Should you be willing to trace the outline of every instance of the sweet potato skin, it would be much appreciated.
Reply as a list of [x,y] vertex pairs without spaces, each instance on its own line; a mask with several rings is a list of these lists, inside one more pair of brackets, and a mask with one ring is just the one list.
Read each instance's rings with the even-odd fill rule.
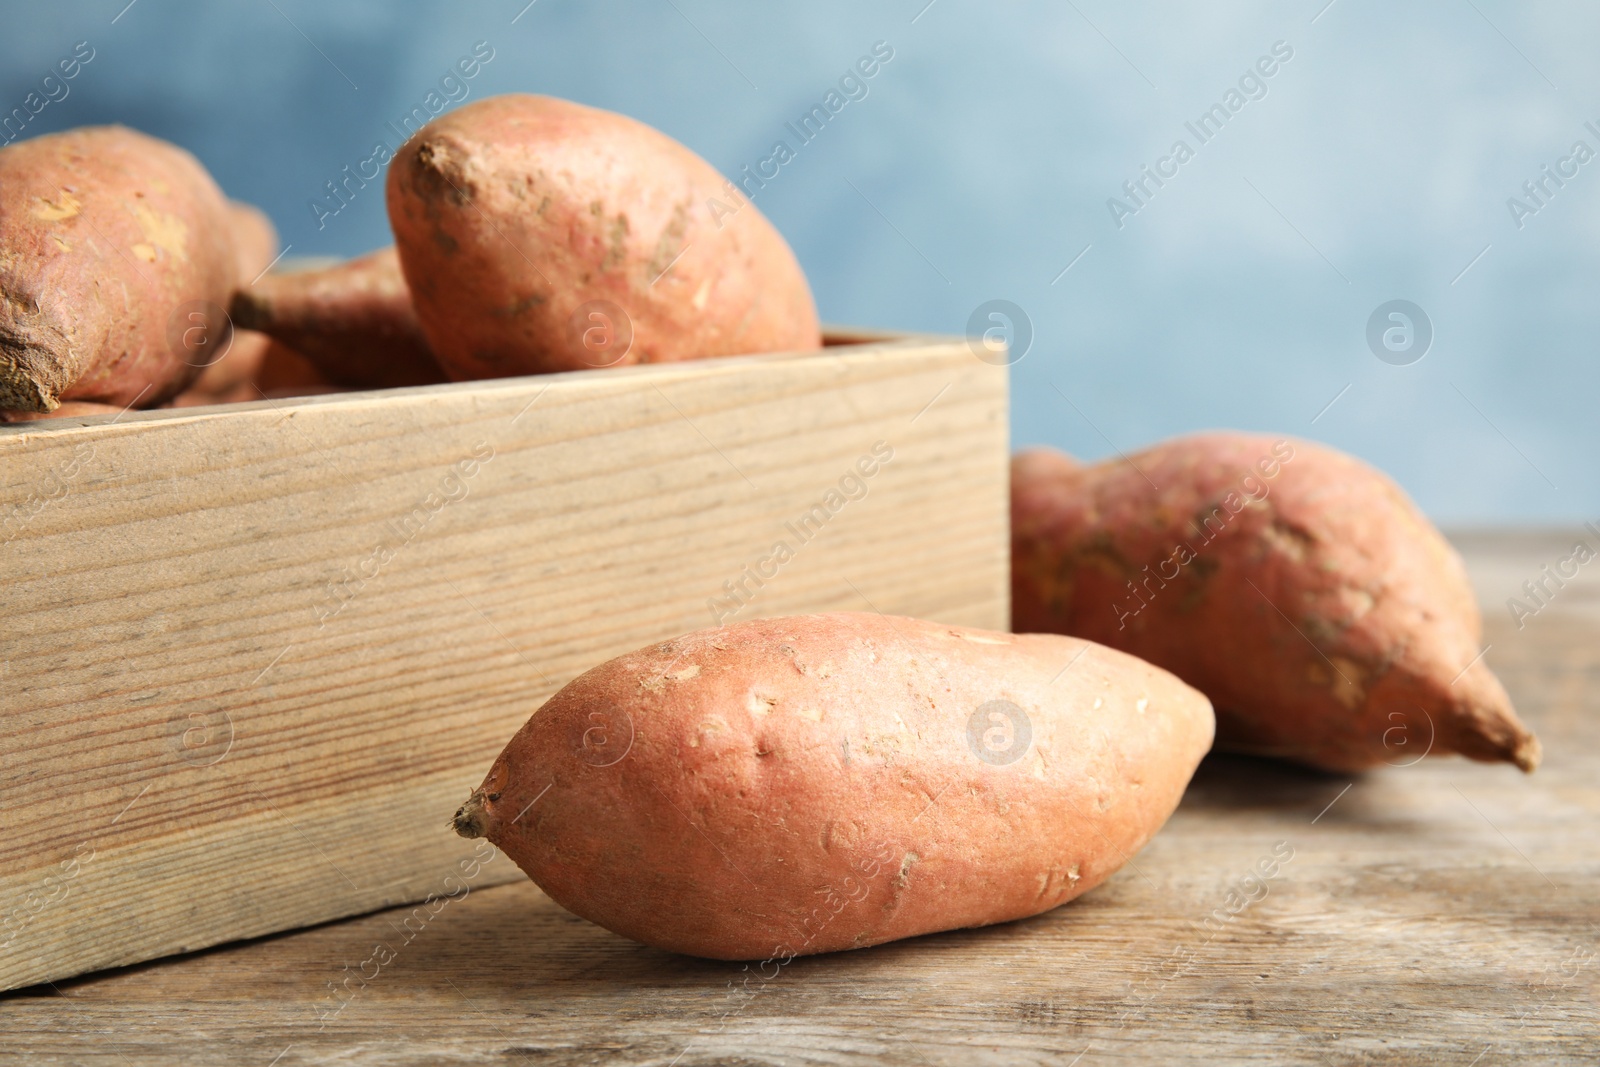
[[11,410],[0,410],[0,424],[9,424],[61,418],[71,418],[120,414],[123,409],[117,406],[85,401],[65,401],[49,412],[35,412]]
[[424,329],[444,370],[456,380],[820,347],[820,330],[809,286],[789,246],[757,209],[734,195],[720,174],[688,148],[646,125],[620,115],[549,97],[510,94],[467,104],[432,121],[400,150],[390,168],[386,200],[402,263]]
[[250,395],[242,397],[247,400],[298,395],[313,395],[333,391],[340,387],[326,378],[317,366],[296,351],[277,341],[272,341],[250,385]]
[[234,238],[236,257],[236,282],[245,286],[275,261],[280,254],[280,240],[274,224],[266,213],[254,205],[240,201],[229,200],[228,207],[230,225]]
[[[1212,739],[1213,721],[1206,699],[1168,674],[1113,650],[1053,635],[1020,636],[871,614],[842,613],[752,621],[694,633],[610,661],[582,675],[550,699],[512,740],[455,821],[464,835],[489,837],[563,907],[623,935],[662,948],[715,959],[774,959],[871,945],[923,933],[1009,921],[1051,909],[1102,882],[1163,825]],[[994,723],[973,714],[996,699],[1010,702],[1025,714],[1032,740],[1012,729],[1009,754],[992,763],[977,754]]]
[[1477,760],[1508,760],[1529,771],[1539,762],[1539,743],[1517,718],[1502,686],[1481,659],[1481,619],[1462,561],[1394,482],[1353,458],[1310,442],[1238,433],[1206,433],[1176,439],[1120,459],[1087,466],[1046,448],[1015,456],[1012,469],[1013,627],[1073,634],[1133,653],[1173,672],[1209,696],[1216,708],[1219,747],[1276,756],[1343,773],[1453,751]]
[[238,267],[226,201],[196,159],[177,147],[122,127],[107,125],[41,136],[0,149],[0,408],[47,412],[66,399],[152,406],[182,390],[202,369],[168,338],[172,317],[187,303],[224,307]]
[[[259,370],[271,343],[270,337],[252,330],[235,329],[230,346],[224,354],[204,367],[190,387],[173,400],[174,406],[221,403],[239,399],[253,399],[249,384]],[[238,201],[230,201],[228,207],[234,235],[237,265],[236,286],[246,286],[274,262],[280,253],[279,237],[271,220],[260,208]]]
[[305,356],[329,382],[345,386],[379,388],[438,383],[446,380],[420,327],[395,248],[390,246],[329,268],[268,275],[236,292],[229,311],[238,327],[262,332]]

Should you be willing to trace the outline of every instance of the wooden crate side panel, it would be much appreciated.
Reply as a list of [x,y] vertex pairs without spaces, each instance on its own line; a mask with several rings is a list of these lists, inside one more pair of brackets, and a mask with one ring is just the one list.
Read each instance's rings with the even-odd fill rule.
[[[449,833],[445,818],[517,727],[562,683],[606,658],[679,632],[746,618],[813,610],[882,610],[999,629],[1008,624],[1005,372],[975,361],[962,342],[845,347],[807,358],[709,363],[173,413],[0,437],[0,574],[4,579],[0,689],[0,985],[10,986],[342,916],[426,895],[472,848]],[[774,542],[788,539],[794,556],[757,584]]]

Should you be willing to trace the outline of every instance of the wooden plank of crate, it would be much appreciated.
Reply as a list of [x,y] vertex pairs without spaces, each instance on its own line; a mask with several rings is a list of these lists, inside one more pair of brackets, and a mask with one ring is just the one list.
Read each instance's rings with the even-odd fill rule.
[[[1008,626],[1007,412],[1005,371],[977,361],[961,340],[913,338],[786,357],[753,357],[130,415],[0,430],[0,656],[0,989],[423,899],[471,848],[445,821],[518,725],[565,680],[616,654],[717,621],[819,610],[876,610],[999,629]],[[780,539],[794,552],[780,567],[770,557]],[[502,863],[489,881],[516,874]]]

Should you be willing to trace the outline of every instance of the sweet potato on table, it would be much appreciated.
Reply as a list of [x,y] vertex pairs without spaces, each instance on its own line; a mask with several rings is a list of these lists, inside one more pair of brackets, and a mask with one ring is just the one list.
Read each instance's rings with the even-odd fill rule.
[[1013,628],[1071,634],[1119,648],[1170,670],[1208,695],[1216,707],[1219,747],[1286,758],[1330,770],[1353,771],[1383,763],[1406,765],[1430,751],[1512,762],[1527,772],[1539,763],[1540,743],[1518,719],[1501,684],[1482,660],[1481,620],[1463,565],[1454,550],[1392,481],[1352,457],[1312,443],[1238,433],[1205,433],[1173,440],[1127,457],[1086,466],[1050,449],[1018,454],[1012,466]]
[[793,253],[773,226],[704,160],[657,130],[624,116],[549,97],[509,94],[469,104],[435,119],[405,144],[390,167],[386,201],[402,262],[424,330],[443,369],[457,380],[819,347],[820,333],[811,291]]
[[236,326],[265,333],[303,355],[331,382],[352,387],[393,387],[434,383],[446,380],[423,335],[395,250],[392,246],[328,268],[267,275],[235,292],[230,310]]
[[152,406],[179,392],[197,376],[202,366],[178,342],[195,322],[213,339],[227,326],[218,315],[236,278],[237,260],[226,201],[206,171],[191,155],[172,145],[122,127],[108,125],[43,136],[0,149],[0,407],[45,413],[66,399]]
[[621,935],[658,947],[713,958],[779,960],[951,929],[1003,922],[1044,912],[1099,885],[1161,828],[1212,740],[1213,718],[1205,698],[1171,675],[1122,653],[1063,636],[1006,634],[872,614],[839,613],[745,622],[662,642],[591,669],[554,695],[515,736],[455,818],[458,833],[490,839],[562,906]]

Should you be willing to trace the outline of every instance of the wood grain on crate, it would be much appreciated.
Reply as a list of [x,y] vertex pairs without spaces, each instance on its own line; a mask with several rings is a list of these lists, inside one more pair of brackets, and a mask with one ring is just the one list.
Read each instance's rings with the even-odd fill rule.
[[[448,830],[448,817],[516,728],[561,684],[606,658],[715,621],[707,604],[786,539],[795,552],[732,619],[819,610],[879,610],[999,629],[1007,625],[1006,372],[974,359],[964,342],[916,337],[786,357],[744,358],[82,420],[81,424],[27,424],[0,431],[0,958],[0,987],[15,986],[423,899],[472,848]],[[894,458],[830,502],[878,441]],[[789,530],[819,502],[827,522],[803,544]],[[504,861],[483,871],[480,886],[517,876]]]
[[[1519,632],[1503,604],[1564,540],[1502,536],[1462,538],[1487,611],[1491,659],[1546,748],[1546,763],[1534,776],[1454,758],[1420,761],[1397,747],[1396,765],[1352,780],[1239,757],[1208,759],[1170,825],[1125,869],[1083,899],[1028,921],[798,960],[776,972],[679,957],[635,945],[565,913],[526,882],[479,890],[431,910],[404,909],[0,999],[0,1055],[31,1063],[158,1064],[181,1058],[234,1065],[505,1063],[678,1065],[743,1064],[1440,1064],[1477,1067],[1595,1063],[1600,1044],[1600,619],[1592,611],[1596,574],[1566,590]],[[1293,851],[1268,879],[1250,880],[1260,860]]]

